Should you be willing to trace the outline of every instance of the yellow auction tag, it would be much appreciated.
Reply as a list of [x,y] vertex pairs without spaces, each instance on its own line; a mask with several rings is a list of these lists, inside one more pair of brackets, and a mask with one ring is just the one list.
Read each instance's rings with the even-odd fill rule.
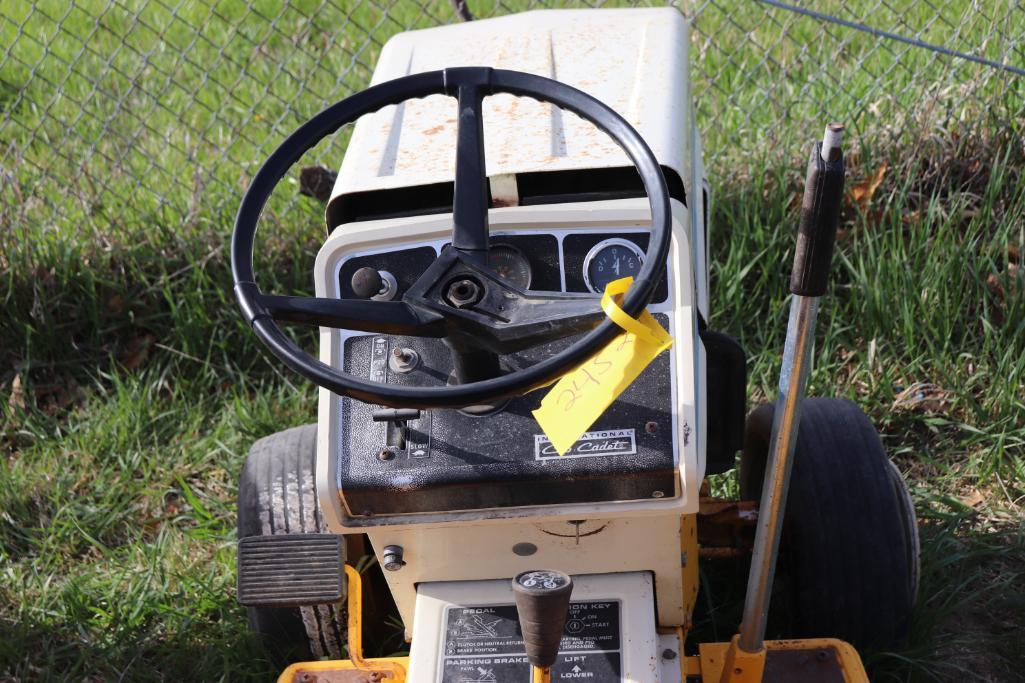
[[549,392],[533,415],[559,454],[564,455],[580,437],[651,362],[658,354],[672,345],[672,338],[645,309],[637,319],[629,317],[618,305],[615,298],[625,293],[633,281],[631,276],[608,283],[601,301],[604,312],[623,330],[605,348],[575,369],[562,377]]

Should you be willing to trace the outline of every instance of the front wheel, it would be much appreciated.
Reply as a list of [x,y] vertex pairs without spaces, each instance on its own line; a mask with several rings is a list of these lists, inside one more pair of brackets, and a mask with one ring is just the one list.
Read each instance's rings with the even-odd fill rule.
[[[907,637],[918,584],[918,531],[911,499],[898,470],[888,460],[879,437],[867,416],[851,401],[826,398],[810,398],[803,401],[780,545],[777,586],[770,611],[773,616],[772,629],[784,638],[839,637],[858,648],[885,649],[899,646]],[[764,404],[751,413],[748,419],[739,475],[742,499],[759,500],[765,473],[774,406]]]
[[[315,484],[315,459],[317,424],[310,424],[276,433],[259,440],[251,448],[240,478],[238,502],[238,537],[323,532],[327,531],[317,499]],[[338,659],[344,657],[346,619],[343,603],[290,608],[274,607],[247,607],[250,630],[259,636],[269,654],[283,663],[311,657]]]

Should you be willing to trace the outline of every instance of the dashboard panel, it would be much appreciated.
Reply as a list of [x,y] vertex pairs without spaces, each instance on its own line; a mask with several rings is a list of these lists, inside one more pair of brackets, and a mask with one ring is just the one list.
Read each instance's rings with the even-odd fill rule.
[[[374,414],[380,407],[337,396],[339,413],[335,475],[347,516],[358,518],[519,507],[650,500],[680,496],[678,416],[674,410],[674,354],[664,351],[590,428],[565,457],[557,455],[531,414],[548,390],[544,388],[509,401],[494,413],[482,416],[456,410],[423,411],[404,422],[375,421]],[[491,247],[507,251],[497,271],[504,277],[523,278],[525,261],[531,290],[589,292],[584,268],[590,252],[627,240],[643,254],[649,235],[643,228],[626,227],[613,230],[492,233]],[[452,360],[443,340],[348,332],[342,331],[339,348],[342,370],[386,383],[437,387],[449,381]],[[360,268],[370,267],[394,275],[396,299],[417,280],[448,242],[443,240],[346,255],[336,269],[337,292],[344,298],[356,297],[350,279]],[[566,338],[501,358],[505,368],[527,367],[569,345],[574,338]],[[673,305],[664,276],[648,309],[673,334]],[[684,424],[683,433],[689,435],[692,427]],[[606,260],[605,266],[615,268],[615,261]]]

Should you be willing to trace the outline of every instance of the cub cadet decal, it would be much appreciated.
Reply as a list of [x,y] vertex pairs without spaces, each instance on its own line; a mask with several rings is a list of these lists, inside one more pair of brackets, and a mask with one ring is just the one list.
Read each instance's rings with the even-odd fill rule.
[[627,455],[636,454],[635,429],[617,429],[586,432],[577,440],[563,456],[559,455],[555,446],[544,434],[534,434],[535,460],[543,460],[563,458]]

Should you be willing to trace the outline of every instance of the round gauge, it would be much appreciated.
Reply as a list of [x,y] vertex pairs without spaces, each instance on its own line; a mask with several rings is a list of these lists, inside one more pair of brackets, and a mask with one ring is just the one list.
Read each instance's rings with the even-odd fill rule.
[[516,248],[510,245],[501,243],[490,246],[488,255],[489,267],[499,275],[501,279],[518,288],[524,290],[528,289],[531,283],[532,273],[530,264],[526,257]]
[[611,238],[598,243],[586,255],[583,266],[583,275],[587,287],[596,294],[603,294],[608,283],[629,276],[636,276],[640,270],[644,259],[644,252],[636,243],[620,238]]

